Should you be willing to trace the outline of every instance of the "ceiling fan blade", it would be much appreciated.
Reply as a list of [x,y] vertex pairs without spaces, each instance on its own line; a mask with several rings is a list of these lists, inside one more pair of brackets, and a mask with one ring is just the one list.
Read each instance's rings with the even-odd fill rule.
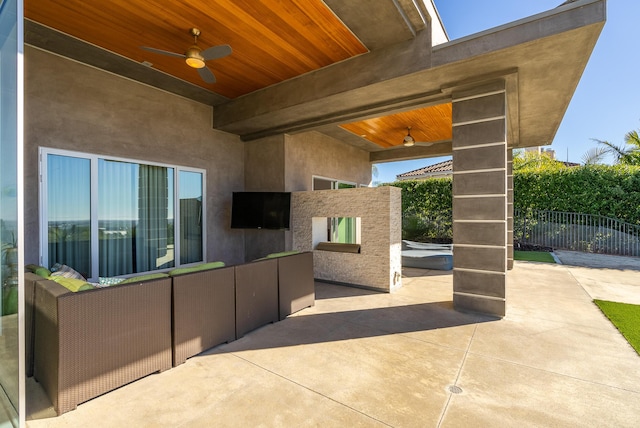
[[197,69],[198,72],[201,78],[207,83],[215,83],[216,79],[214,75],[211,71],[207,66]]
[[232,51],[231,47],[228,45],[219,45],[217,46],[210,47],[204,50],[200,53],[205,60],[211,60],[221,58],[230,55]]
[[410,146],[406,146],[403,144],[401,144],[389,147],[384,148],[384,150],[406,149],[411,149],[417,147],[427,147],[432,145],[435,143],[427,142],[415,142],[414,145]]
[[187,57],[183,54],[176,53],[158,49],[153,48],[149,47],[141,46],[140,48],[148,51],[164,55],[172,56],[177,57],[184,58]]

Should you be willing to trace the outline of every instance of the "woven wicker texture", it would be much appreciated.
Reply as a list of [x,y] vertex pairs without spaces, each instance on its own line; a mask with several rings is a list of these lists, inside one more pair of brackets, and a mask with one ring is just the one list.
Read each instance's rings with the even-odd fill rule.
[[278,290],[277,259],[268,259],[235,266],[236,282],[236,337],[241,338],[246,333],[264,325],[278,321]]
[[313,253],[307,252],[278,258],[279,316],[281,321],[289,315],[315,304],[315,289],[313,269]]
[[34,375],[48,394],[58,415],[74,409],[78,404],[152,373],[171,368],[171,277],[139,283],[115,286],[74,293],[70,292],[54,282],[46,280],[38,282],[36,288],[36,299],[35,360]]
[[189,273],[173,277],[173,363],[174,367],[185,362],[186,359],[219,344],[235,340],[235,269],[230,267],[211,270]]

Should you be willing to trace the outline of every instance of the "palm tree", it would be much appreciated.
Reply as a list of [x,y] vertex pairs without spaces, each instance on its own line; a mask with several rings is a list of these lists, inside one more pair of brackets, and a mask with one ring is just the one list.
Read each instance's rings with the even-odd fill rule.
[[637,131],[634,130],[627,133],[625,136],[623,145],[618,146],[610,142],[596,139],[592,139],[602,146],[591,150],[582,157],[586,164],[591,163],[600,163],[604,155],[610,155],[614,157],[615,163],[629,165],[640,165],[640,137]]

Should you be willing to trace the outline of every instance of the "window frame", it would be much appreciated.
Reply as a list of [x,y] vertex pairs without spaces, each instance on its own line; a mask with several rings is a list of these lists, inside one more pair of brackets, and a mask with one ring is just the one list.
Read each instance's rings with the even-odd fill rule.
[[[48,193],[47,156],[52,155],[86,159],[90,161],[90,225],[91,247],[91,274],[89,280],[97,282],[99,274],[98,205],[99,188],[98,177],[98,161],[102,160],[163,167],[173,169],[173,211],[174,267],[122,275],[122,277],[136,276],[145,273],[165,272],[175,268],[196,265],[207,260],[207,242],[206,169],[123,157],[90,153],[46,147],[39,147],[39,225],[40,229],[39,250],[39,264],[47,267],[49,262],[48,257]],[[180,172],[198,173],[202,175],[202,261],[184,264],[180,264],[180,248],[181,244],[180,233]]]
[[[351,235],[348,240],[353,241],[348,243],[360,243],[361,227],[360,218],[352,217],[329,217],[327,220],[327,238],[328,242],[332,242],[341,243],[338,237],[339,235],[339,224],[342,219],[353,219],[353,229]],[[331,189],[320,189],[323,190],[340,190],[352,188],[358,188],[357,183],[320,176],[316,175],[312,175],[312,190],[316,190],[315,187],[316,180],[325,182],[330,184]]]

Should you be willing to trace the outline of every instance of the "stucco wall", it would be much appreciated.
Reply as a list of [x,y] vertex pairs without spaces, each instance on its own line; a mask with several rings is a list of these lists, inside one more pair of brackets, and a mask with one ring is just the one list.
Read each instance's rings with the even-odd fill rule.
[[[366,188],[296,192],[292,193],[292,222],[293,248],[302,251],[314,251],[314,276],[319,279],[356,285],[386,291],[391,291],[401,286],[401,189],[389,186],[374,188]],[[361,254],[315,250],[313,223],[313,217],[359,217],[361,224]]]
[[312,190],[312,175],[344,181],[367,185],[371,182],[371,164],[369,160],[369,153],[358,148],[345,144],[318,132],[308,132],[300,134],[285,136],[285,155],[286,159],[285,170],[286,191],[295,191]]
[[[312,179],[313,175],[362,184],[368,184],[371,180],[371,166],[368,153],[362,150],[342,143],[317,132],[308,132],[299,134],[275,136],[245,143],[245,188],[249,191],[295,191],[312,190]],[[262,257],[270,253],[292,249],[292,235],[289,231],[245,230],[245,257],[247,261]]]
[[37,263],[39,250],[38,189],[38,147],[46,147],[122,157],[143,161],[151,161],[205,169],[207,176],[206,188],[207,194],[207,260],[224,260],[228,264],[244,262],[243,232],[230,230],[231,193],[244,189],[244,145],[237,136],[212,129],[212,108],[81,64],[28,46],[25,49],[25,113],[26,263]]

